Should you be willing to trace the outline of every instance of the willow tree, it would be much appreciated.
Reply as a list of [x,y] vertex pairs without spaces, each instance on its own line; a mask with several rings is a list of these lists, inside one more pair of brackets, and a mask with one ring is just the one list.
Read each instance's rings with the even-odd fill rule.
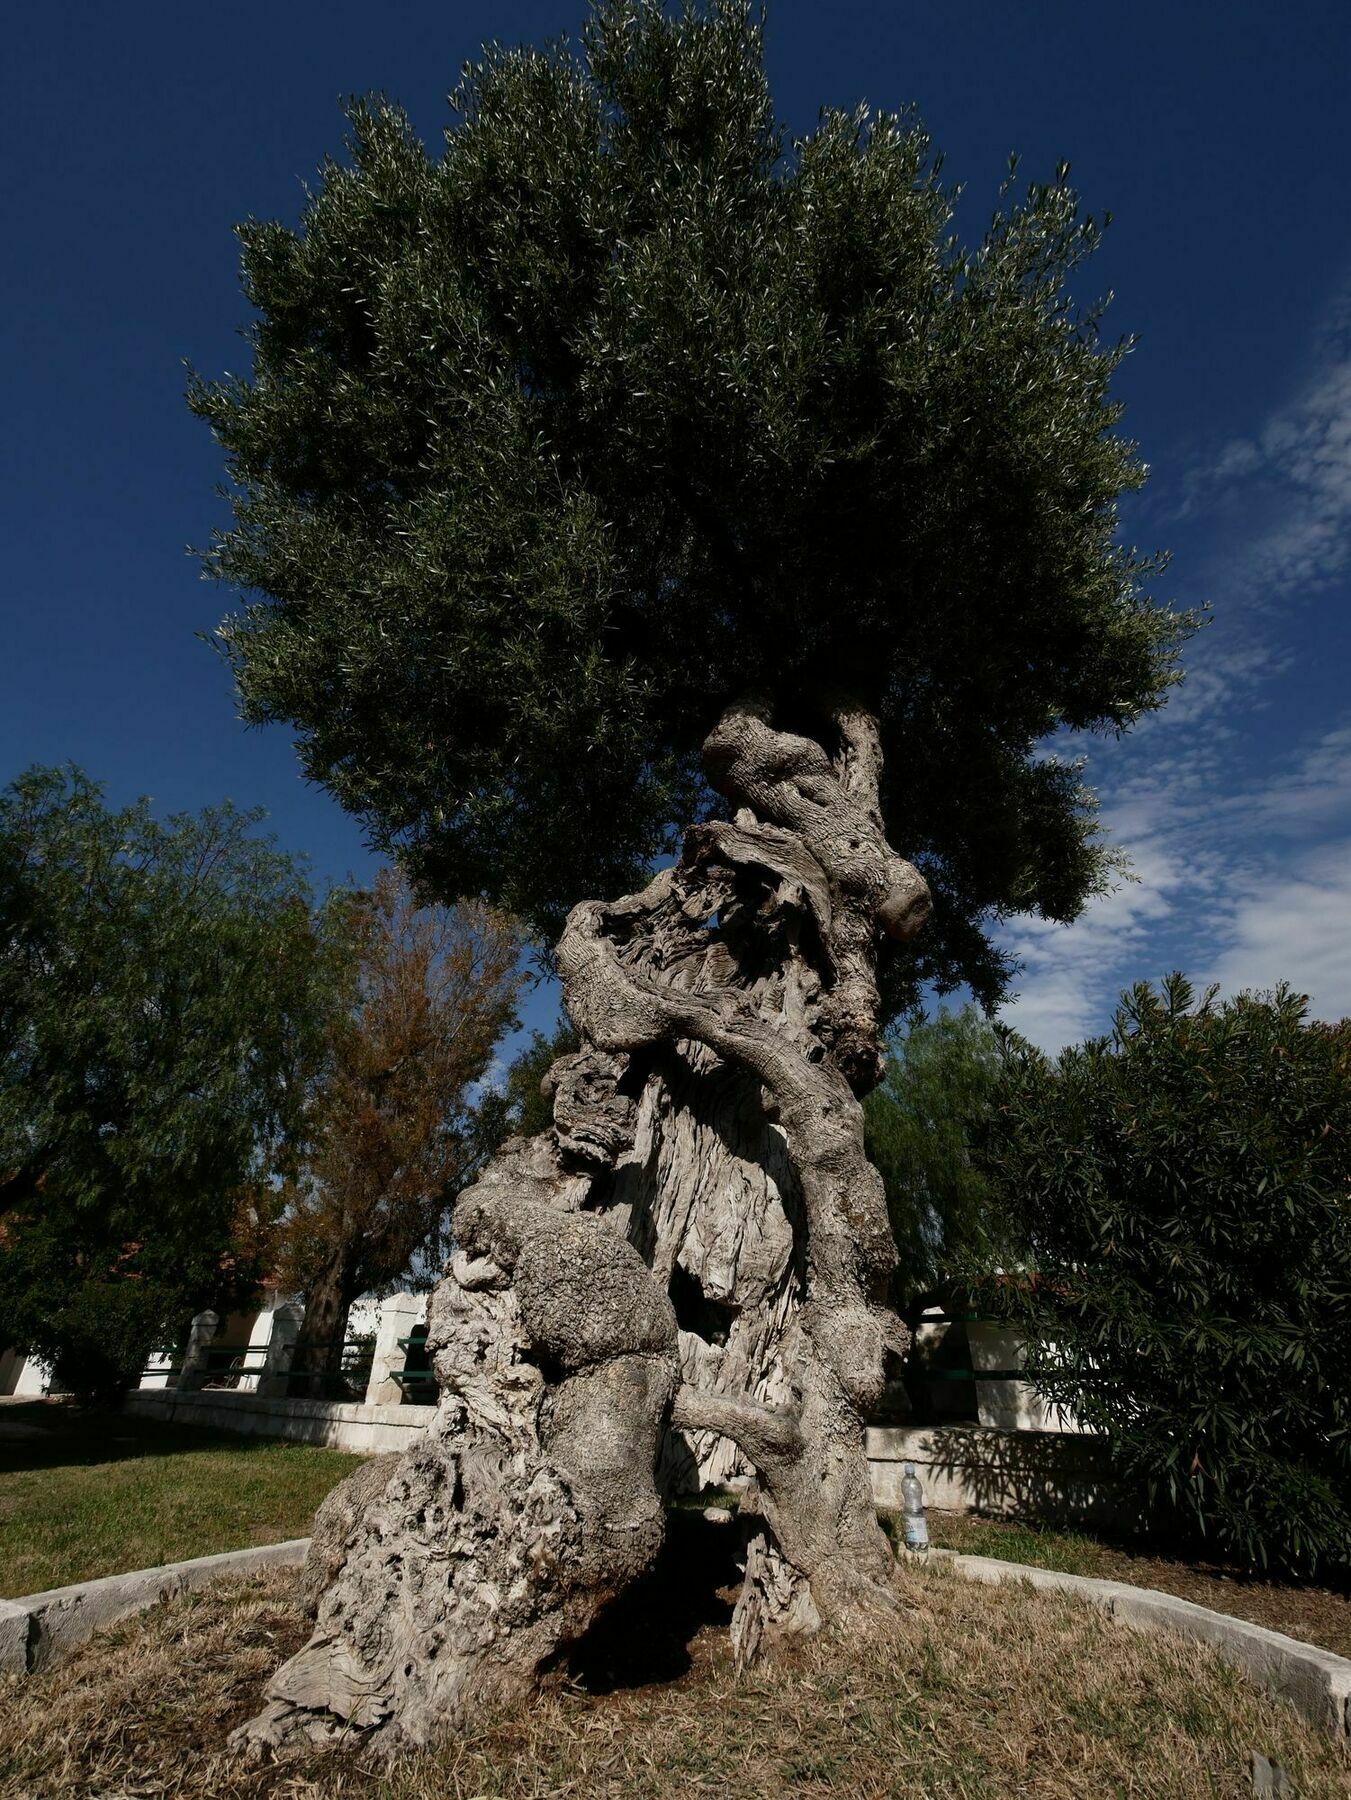
[[997,997],[1010,973],[988,927],[1013,908],[1070,919],[1102,879],[1104,856],[1076,770],[1037,751],[1057,727],[1121,729],[1163,700],[1186,624],[1147,596],[1148,563],[1116,544],[1115,502],[1143,475],[1108,390],[1124,346],[1105,346],[1068,286],[1100,234],[1064,181],[1010,190],[977,248],[961,248],[930,144],[913,118],[825,112],[812,136],[791,142],[774,122],[757,20],[742,0],[665,11],[648,0],[605,0],[573,49],[489,50],[465,74],[442,152],[430,156],[392,106],[355,108],[348,161],[327,163],[298,228],[253,222],[242,229],[245,289],[256,310],[251,377],[198,385],[194,399],[229,455],[237,521],[213,551],[216,570],[252,598],[221,630],[250,720],[290,722],[303,761],[433,893],[492,897],[551,940],[581,1048],[552,1069],[553,1128],[509,1143],[455,1210],[456,1253],[433,1302],[430,1331],[443,1398],[430,1432],[359,1515],[310,1643],[275,1679],[255,1740],[455,1727],[524,1686],[657,1552],[668,1491],[741,1475],[758,1521],[732,1635],[745,1657],[770,1633],[892,1605],[886,1545],[872,1516],[861,1421],[905,1335],[884,1305],[894,1257],[881,1183],[865,1159],[860,1098],[880,1077],[880,1028],[923,980]]

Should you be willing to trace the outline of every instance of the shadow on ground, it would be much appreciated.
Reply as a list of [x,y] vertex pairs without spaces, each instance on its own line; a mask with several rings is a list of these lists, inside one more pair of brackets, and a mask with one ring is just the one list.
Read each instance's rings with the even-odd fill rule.
[[724,1634],[730,1622],[741,1576],[742,1538],[737,1523],[711,1523],[698,1512],[682,1508],[668,1512],[666,1542],[650,1573],[625,1591],[560,1662],[560,1671],[585,1693],[598,1694],[677,1681],[695,1666],[695,1642],[709,1626]]
[[55,1467],[90,1466],[137,1458],[225,1448],[235,1452],[273,1448],[273,1440],[139,1418],[117,1410],[38,1400],[0,1407],[0,1472],[15,1473]]

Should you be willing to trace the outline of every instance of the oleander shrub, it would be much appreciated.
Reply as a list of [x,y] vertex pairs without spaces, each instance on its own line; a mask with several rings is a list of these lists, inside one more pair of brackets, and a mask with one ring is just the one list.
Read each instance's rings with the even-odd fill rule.
[[1029,1273],[989,1283],[993,1301],[1029,1329],[1031,1369],[1052,1399],[1073,1405],[1086,1425],[1107,1434],[1120,1478],[1142,1501],[1147,1518],[1253,1565],[1306,1573],[1351,1572],[1351,1020],[1332,1026],[1309,1020],[1307,999],[1286,987],[1221,1002],[1174,973],[1155,990],[1142,983],[1123,996],[1110,1036],[1067,1050],[1054,1062],[1024,1045],[1009,1044],[996,1103],[975,1155],[1030,1247]]

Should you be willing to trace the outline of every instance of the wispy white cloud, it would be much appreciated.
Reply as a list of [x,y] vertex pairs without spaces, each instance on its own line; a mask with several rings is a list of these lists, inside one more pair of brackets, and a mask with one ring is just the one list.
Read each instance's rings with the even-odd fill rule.
[[1181,502],[1169,515],[1191,540],[1189,583],[1215,604],[1215,621],[1192,645],[1187,680],[1160,713],[1144,719],[1111,759],[1112,781],[1101,793],[1103,826],[1133,864],[1135,879],[1090,904],[1082,918],[1066,928],[1022,917],[1008,923],[1001,939],[1024,967],[1017,998],[1003,1010],[1008,1022],[1050,1051],[1106,1029],[1120,989],[1178,966],[1229,993],[1288,981],[1310,995],[1315,1016],[1335,1018],[1351,1011],[1351,721],[1306,721],[1303,742],[1274,768],[1253,768],[1256,749],[1283,721],[1261,722],[1277,677],[1297,666],[1291,622],[1300,604],[1351,578],[1351,289],[1334,308],[1296,392],[1250,432],[1222,444],[1184,471]]
[[1227,923],[1228,943],[1201,974],[1203,980],[1217,982],[1226,995],[1244,989],[1269,989],[1282,979],[1309,996],[1314,1016],[1330,1020],[1351,1016],[1351,836],[1311,852],[1287,866],[1274,865],[1262,878],[1235,895]]
[[1251,438],[1232,439],[1209,459],[1195,463],[1184,478],[1185,498],[1176,517],[1210,513],[1219,527],[1229,527],[1226,545],[1215,555],[1215,573],[1223,577],[1226,605],[1240,601],[1258,606],[1312,595],[1351,569],[1351,301],[1344,299],[1336,306],[1314,354],[1314,368],[1293,400],[1276,411]]
[[1159,757],[1118,786],[1105,813],[1110,831],[1117,840],[1187,839],[1202,859],[1208,854],[1263,856],[1265,838],[1299,838],[1351,829],[1351,724],[1340,723],[1301,745],[1259,778],[1244,774],[1236,765],[1233,734],[1222,728],[1206,733],[1175,756]]
[[1251,836],[1262,833],[1274,838],[1305,838],[1321,830],[1339,832],[1351,828],[1351,725],[1340,725],[1317,738],[1297,760],[1262,783],[1242,785],[1218,802],[1216,826]]
[[1224,584],[1227,577],[1207,572],[1207,598],[1223,593],[1224,607],[1195,639],[1184,682],[1173,690],[1161,711],[1145,715],[1132,730],[1136,743],[1203,731],[1222,740],[1234,734],[1222,715],[1240,705],[1250,712],[1264,709],[1261,687],[1290,668],[1295,657],[1290,647],[1274,642],[1264,621],[1229,609],[1234,596]]
[[1283,635],[1292,605],[1310,600],[1351,575],[1351,292],[1349,288],[1329,311],[1311,349],[1307,368],[1294,394],[1253,431],[1192,460],[1179,474],[1180,501],[1156,514],[1156,519],[1200,534],[1205,552],[1192,563],[1189,585],[1196,598],[1214,603],[1214,621],[1193,646],[1186,680],[1162,711],[1141,721],[1135,735],[1141,740],[1217,726],[1226,709],[1263,707],[1262,687],[1291,668],[1295,656]]
[[1288,982],[1310,995],[1315,1017],[1337,1018],[1351,1012],[1351,724],[1340,724],[1316,737],[1264,778],[1244,780],[1231,773],[1214,745],[1200,747],[1195,757],[1160,757],[1135,777],[1103,811],[1108,833],[1129,856],[1134,878],[1090,904],[1079,921],[1064,927],[1025,917],[1011,922],[1003,940],[1025,969],[1017,998],[1002,1013],[1008,1023],[1050,1052],[1104,1030],[1120,989],[1180,965],[1201,982],[1218,982],[1225,994]]
[[1003,942],[1024,969],[1016,998],[1001,1010],[1004,1021],[1050,1052],[1102,1030],[1105,1022],[1104,994],[1114,993],[1120,971],[1145,965],[1158,927],[1169,917],[1188,880],[1188,871],[1159,838],[1146,838],[1128,843],[1133,878],[1091,903],[1083,916],[1072,925],[1059,925],[1026,916],[1011,922]]

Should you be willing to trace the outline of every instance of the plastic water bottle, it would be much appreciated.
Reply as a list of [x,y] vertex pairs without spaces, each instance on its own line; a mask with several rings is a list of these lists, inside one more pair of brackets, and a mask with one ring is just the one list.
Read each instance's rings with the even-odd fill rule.
[[924,1506],[923,1490],[912,1463],[903,1464],[901,1491],[905,1546],[909,1551],[924,1554],[929,1550],[929,1538]]

